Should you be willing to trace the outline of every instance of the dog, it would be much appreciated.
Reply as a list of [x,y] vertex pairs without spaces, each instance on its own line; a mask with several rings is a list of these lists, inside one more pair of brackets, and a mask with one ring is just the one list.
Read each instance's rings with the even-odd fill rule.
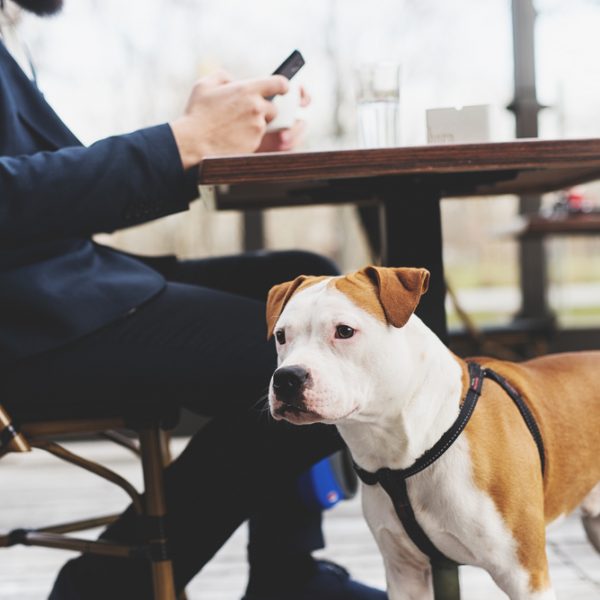
[[[267,304],[268,335],[275,335],[279,363],[269,386],[269,409],[275,419],[302,425],[320,422],[335,425],[351,451],[361,479],[380,473],[407,473],[416,463],[427,466],[404,481],[416,525],[435,551],[452,562],[482,567],[512,600],[554,600],[545,547],[545,526],[581,506],[589,538],[600,549],[600,351],[550,355],[520,363],[484,358],[461,360],[413,313],[427,288],[430,274],[424,269],[367,267],[355,273],[338,277],[301,277],[270,289]],[[363,512],[383,557],[390,600],[417,600],[433,598],[431,559],[400,515],[401,505],[380,481],[374,480],[363,486]],[[480,394],[461,432],[457,432],[457,421],[478,387]],[[432,461],[432,451],[453,432],[453,438]],[[482,377],[472,377],[475,368]]]

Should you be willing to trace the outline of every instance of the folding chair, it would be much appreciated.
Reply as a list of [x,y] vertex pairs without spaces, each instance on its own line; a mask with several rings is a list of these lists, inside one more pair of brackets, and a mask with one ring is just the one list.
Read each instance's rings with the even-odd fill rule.
[[[28,420],[13,422],[7,411],[0,404],[0,458],[10,452],[29,452],[33,448],[41,449],[67,462],[91,472],[116,485],[127,493],[140,519],[140,526],[145,543],[137,546],[103,540],[92,541],[65,535],[71,533],[106,525],[115,521],[119,515],[112,515],[30,529],[19,528],[0,536],[0,548],[21,544],[28,546],[40,546],[135,560],[146,559],[150,561],[154,594],[154,600],[176,600],[172,563],[168,556],[165,528],[166,507],[163,483],[163,469],[170,461],[168,439],[165,430],[174,427],[178,419],[178,411],[155,411],[151,416],[145,415],[143,419],[132,420],[122,416],[95,417],[65,420]],[[145,490],[142,495],[127,480],[104,466],[79,456],[51,439],[73,434],[82,435],[99,435],[131,450],[141,457]],[[123,429],[136,431],[140,443],[122,433]]]

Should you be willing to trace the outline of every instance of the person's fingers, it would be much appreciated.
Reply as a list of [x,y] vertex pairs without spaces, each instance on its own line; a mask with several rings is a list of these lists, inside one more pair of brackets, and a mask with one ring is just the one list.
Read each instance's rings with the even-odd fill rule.
[[278,151],[285,151],[293,149],[296,143],[296,139],[290,129],[280,131],[277,139],[278,147]]
[[268,132],[264,136],[257,150],[259,152],[267,152],[288,151],[293,149],[303,138],[306,128],[305,121],[297,120],[292,127]]
[[296,120],[293,125],[289,128],[281,131],[280,142],[283,150],[288,150],[294,148],[302,141],[306,130],[306,122],[302,120]]
[[266,123],[269,123],[274,120],[277,115],[277,108],[274,103],[266,100],[262,100],[262,105],[264,109],[264,115]]
[[300,105],[301,107],[305,107],[307,106],[311,103],[312,99],[310,95],[306,89],[302,84],[300,87]]
[[280,145],[288,147],[294,147],[298,143],[299,143],[306,129],[306,122],[302,120],[296,120],[291,127],[279,130],[278,132],[278,141]]
[[246,84],[249,90],[258,93],[265,98],[277,95],[282,95],[288,92],[289,86],[288,80],[284,77],[279,75],[275,75],[258,79],[248,80]]
[[297,119],[292,126],[288,131],[289,136],[292,140],[296,140],[304,134],[306,130],[306,121],[299,119]]
[[256,151],[259,152],[276,152],[289,150],[291,149],[291,145],[288,139],[288,130],[279,130],[275,131],[268,131],[263,137],[259,146]]
[[224,70],[220,69],[206,76],[205,76],[198,80],[197,85],[206,88],[217,87],[217,86],[229,83],[232,81],[231,75]]
[[278,131],[267,131],[263,137],[256,151],[257,153],[268,152],[274,152],[279,150],[279,144]]
[[233,77],[230,73],[223,69],[219,69],[212,74],[214,79],[218,84],[222,84],[229,83],[233,81]]

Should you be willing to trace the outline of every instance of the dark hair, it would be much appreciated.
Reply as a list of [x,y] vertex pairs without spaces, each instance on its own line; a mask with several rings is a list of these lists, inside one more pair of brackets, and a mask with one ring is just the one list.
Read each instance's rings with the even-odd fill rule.
[[[45,16],[54,14],[60,11],[63,5],[63,0],[12,0],[24,9],[40,16]],[[3,0],[0,1],[3,5]]]

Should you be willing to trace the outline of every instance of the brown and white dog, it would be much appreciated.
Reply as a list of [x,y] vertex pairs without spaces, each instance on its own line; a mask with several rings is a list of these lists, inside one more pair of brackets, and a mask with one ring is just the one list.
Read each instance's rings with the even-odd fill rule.
[[[591,540],[600,540],[600,351],[545,356],[519,364],[486,358],[477,361],[503,375],[522,396],[539,425],[545,448],[545,473],[542,477],[538,449],[516,406],[499,386],[486,379],[476,409],[461,436],[439,460],[407,481],[408,493],[417,521],[438,550],[456,562],[483,567],[512,600],[549,600],[555,598],[550,581],[545,546],[545,526],[581,506]],[[456,419],[468,386],[467,363],[452,354],[414,312],[428,284],[429,273],[422,269],[367,268],[343,277],[300,277],[272,288],[267,305],[268,332],[276,335],[279,366],[270,385],[269,399],[272,416],[298,424],[321,422],[335,424],[350,449],[356,463],[368,471],[406,468],[433,446]],[[378,485],[363,487],[363,511],[384,558],[390,600],[432,598],[431,563],[405,533],[387,493]]]

